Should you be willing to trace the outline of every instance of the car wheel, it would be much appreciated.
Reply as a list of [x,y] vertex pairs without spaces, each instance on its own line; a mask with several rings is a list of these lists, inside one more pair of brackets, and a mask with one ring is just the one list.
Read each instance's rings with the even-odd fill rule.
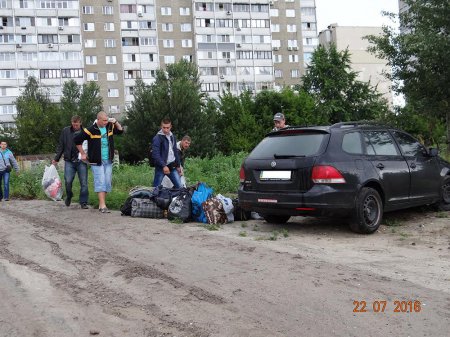
[[262,215],[266,222],[276,224],[283,224],[287,222],[290,218],[290,216],[284,215],[276,215],[264,214]]
[[355,209],[352,220],[350,224],[351,230],[357,233],[368,234],[375,232],[379,227],[381,223],[382,219],[383,211],[383,205],[379,193],[375,189],[366,187],[361,189],[356,201]]
[[442,211],[450,211],[450,179],[446,179],[443,184],[442,187],[442,198],[440,202],[439,201],[438,209]]

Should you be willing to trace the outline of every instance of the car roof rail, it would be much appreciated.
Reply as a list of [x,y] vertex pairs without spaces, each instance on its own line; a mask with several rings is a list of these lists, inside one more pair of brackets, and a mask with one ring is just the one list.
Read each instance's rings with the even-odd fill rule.
[[361,121],[356,121],[342,122],[336,123],[330,126],[330,128],[347,128],[361,126],[380,126],[390,128],[390,127],[377,121],[371,120],[363,120]]

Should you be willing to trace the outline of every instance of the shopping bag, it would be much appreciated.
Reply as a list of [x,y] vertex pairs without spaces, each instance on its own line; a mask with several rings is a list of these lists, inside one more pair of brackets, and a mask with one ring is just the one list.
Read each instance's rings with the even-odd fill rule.
[[42,184],[45,193],[47,197],[55,201],[61,200],[63,194],[63,190],[61,181],[59,175],[55,166],[51,165],[45,167],[44,173],[41,184]]

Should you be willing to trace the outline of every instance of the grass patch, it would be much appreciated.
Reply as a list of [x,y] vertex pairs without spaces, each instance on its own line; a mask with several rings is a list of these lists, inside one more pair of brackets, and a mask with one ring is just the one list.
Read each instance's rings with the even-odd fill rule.
[[274,230],[268,238],[268,240],[275,241],[277,240],[279,235],[280,235],[280,232],[276,230]]
[[445,212],[441,211],[443,212],[439,212],[436,214],[436,218],[448,218],[448,216],[449,216],[447,212]]
[[207,230],[212,231],[217,231],[221,229],[220,225],[216,224],[204,224],[203,227],[205,227]]
[[387,226],[392,227],[396,227],[401,226],[401,221],[397,219],[393,218],[388,218],[384,220],[384,224]]
[[252,230],[255,231],[260,231],[260,227],[256,224],[254,224]]
[[289,233],[287,229],[282,229],[281,228],[280,233],[284,238],[287,238],[289,235]]
[[243,228],[247,228],[249,226],[245,223],[241,223],[241,227]]
[[242,237],[247,237],[247,232],[245,231],[241,231],[240,233],[239,231],[239,236]]

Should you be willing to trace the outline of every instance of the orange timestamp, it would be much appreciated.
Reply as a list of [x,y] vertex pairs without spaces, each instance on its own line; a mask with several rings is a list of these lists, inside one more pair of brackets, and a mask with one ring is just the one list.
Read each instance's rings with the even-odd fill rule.
[[364,300],[354,300],[353,303],[354,307],[352,312],[358,313],[362,313],[366,312],[371,311],[378,313],[388,312],[401,313],[419,313],[422,309],[422,305],[420,301],[416,300],[413,301],[395,300],[392,302],[385,300],[376,300],[372,302],[368,302]]

